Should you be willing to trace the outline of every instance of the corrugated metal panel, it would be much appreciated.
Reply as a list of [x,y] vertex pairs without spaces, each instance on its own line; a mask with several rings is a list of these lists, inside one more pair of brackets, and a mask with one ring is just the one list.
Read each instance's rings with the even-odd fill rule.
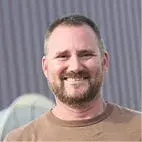
[[52,97],[47,86],[46,80],[43,75],[41,69],[41,58],[43,54],[43,43],[45,30],[52,21],[59,16],[67,15],[73,13],[77,13],[85,15],[93,19],[99,26],[107,48],[110,54],[110,67],[109,71],[106,75],[106,79],[104,84],[103,93],[104,97],[117,103],[137,110],[141,110],[141,82],[140,78],[141,74],[141,69],[140,67],[141,63],[140,40],[141,32],[140,34],[141,24],[141,0],[0,0],[0,109],[1,109],[9,105],[13,99],[24,93],[33,92],[40,93]]

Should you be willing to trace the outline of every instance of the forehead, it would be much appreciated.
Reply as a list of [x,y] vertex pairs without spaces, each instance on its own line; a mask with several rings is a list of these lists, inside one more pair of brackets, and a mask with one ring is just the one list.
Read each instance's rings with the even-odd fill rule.
[[92,29],[92,28],[86,25],[77,26],[61,25],[57,27],[56,27],[50,36],[48,42],[48,53],[51,52],[56,52],[61,51],[59,52],[66,50],[76,50],[89,49],[93,50],[98,49],[98,39],[95,33]]

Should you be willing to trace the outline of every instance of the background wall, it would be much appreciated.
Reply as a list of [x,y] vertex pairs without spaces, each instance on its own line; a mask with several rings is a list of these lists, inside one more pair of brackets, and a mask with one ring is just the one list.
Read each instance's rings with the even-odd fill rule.
[[41,58],[43,54],[43,44],[45,31],[49,24],[57,17],[74,13],[82,14],[91,18],[97,23],[100,28],[105,44],[110,54],[110,68],[107,74],[103,89],[103,94],[106,99],[124,106],[137,110],[141,110],[141,37],[141,0],[0,0],[0,109],[7,107],[15,98],[24,93],[34,92],[43,94],[51,98],[53,98],[47,86],[47,82],[42,73],[41,66]]

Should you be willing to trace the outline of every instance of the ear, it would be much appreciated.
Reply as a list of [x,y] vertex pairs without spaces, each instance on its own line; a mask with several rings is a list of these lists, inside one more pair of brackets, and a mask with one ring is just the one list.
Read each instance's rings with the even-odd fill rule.
[[103,69],[106,73],[108,71],[109,63],[109,53],[106,51],[105,50],[103,57],[102,58],[102,63]]
[[48,73],[48,67],[47,62],[47,58],[48,57],[44,56],[42,58],[42,69],[45,76],[47,79]]

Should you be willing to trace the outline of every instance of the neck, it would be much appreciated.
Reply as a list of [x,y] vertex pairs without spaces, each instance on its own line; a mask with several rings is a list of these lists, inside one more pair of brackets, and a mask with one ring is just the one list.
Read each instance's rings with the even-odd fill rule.
[[57,99],[56,100],[56,105],[52,111],[55,116],[60,119],[65,120],[83,120],[92,118],[102,113],[103,113],[105,106],[106,105],[104,101],[100,96],[99,98],[95,99],[88,103],[83,106],[85,107],[79,108],[72,108],[64,104]]

